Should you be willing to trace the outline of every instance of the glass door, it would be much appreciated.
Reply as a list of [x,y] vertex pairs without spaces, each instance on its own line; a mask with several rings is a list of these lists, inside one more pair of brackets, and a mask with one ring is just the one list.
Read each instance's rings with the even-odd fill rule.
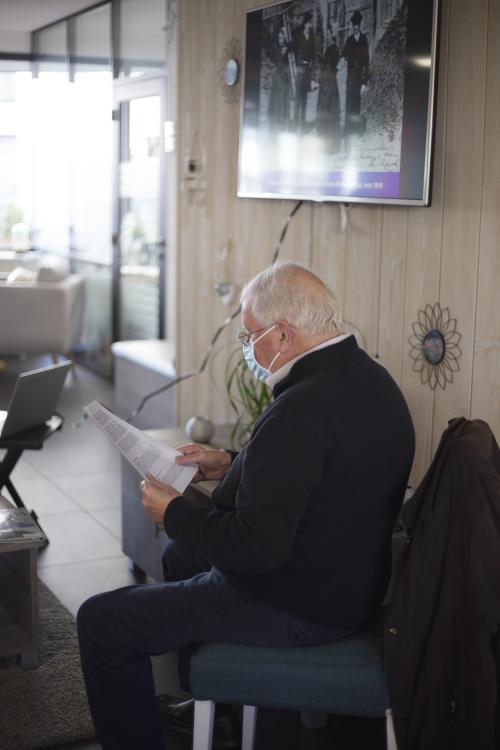
[[117,139],[117,165],[115,183],[115,216],[113,237],[114,291],[113,320],[114,340],[149,339],[163,338],[165,329],[165,181],[163,131],[165,78],[135,81],[115,82],[115,117],[118,126]]

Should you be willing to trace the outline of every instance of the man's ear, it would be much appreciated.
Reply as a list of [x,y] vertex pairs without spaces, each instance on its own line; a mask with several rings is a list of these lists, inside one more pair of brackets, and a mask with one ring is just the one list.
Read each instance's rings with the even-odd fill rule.
[[289,351],[292,347],[295,339],[295,332],[292,326],[286,321],[281,321],[281,320],[277,322],[281,336],[280,337],[280,352],[285,353]]

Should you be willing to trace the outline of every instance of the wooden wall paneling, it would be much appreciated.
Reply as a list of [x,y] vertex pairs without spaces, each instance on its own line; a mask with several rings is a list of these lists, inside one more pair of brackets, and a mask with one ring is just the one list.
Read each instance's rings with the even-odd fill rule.
[[[287,219],[297,204],[295,201],[248,199],[237,199],[241,205],[241,220],[240,233],[246,238],[247,248],[247,262],[245,266],[247,273],[242,281],[246,282],[249,278],[270,264]],[[310,253],[311,235],[311,222],[312,208],[310,202],[304,202],[289,223],[285,238],[280,249],[280,258],[306,264]]]
[[[212,280],[212,254],[215,241],[211,216],[212,203],[210,178],[215,112],[214,100],[215,76],[215,32],[216,18],[213,1],[187,0],[180,4],[180,49],[178,98],[180,103],[178,127],[180,226],[178,248],[179,273],[178,301],[177,372],[182,373],[198,367],[211,335],[212,302],[210,285]],[[186,417],[198,412],[198,403],[208,403],[204,397],[208,390],[208,377],[204,374],[178,386],[178,411],[180,424],[184,423]],[[187,165],[192,159],[197,165],[191,173]]]
[[[172,149],[168,139],[165,144],[166,150],[166,193],[165,198],[166,224],[165,273],[166,277],[165,300],[165,330],[166,338],[170,343],[177,339],[177,327],[176,323],[177,311],[176,303],[177,273],[177,253],[178,207],[177,192],[178,179],[177,170],[177,149]],[[176,0],[167,0],[166,33],[166,66],[167,72],[165,120],[171,124],[177,122],[177,70],[178,50],[177,46],[178,30],[178,6]]]
[[[234,301],[227,307],[222,305],[218,296],[212,304],[214,315],[214,330],[230,312],[238,306],[239,295],[244,284],[257,273],[270,264],[287,218],[296,204],[291,201],[267,201],[235,198],[235,191],[227,191],[223,193],[235,219],[234,225],[229,237],[219,238],[219,244],[224,240],[229,248],[227,265],[230,280],[236,287]],[[290,222],[286,235],[281,247],[280,258],[307,264],[311,235],[311,205],[305,202]],[[213,377],[210,387],[223,382],[225,363],[236,339],[236,334],[241,326],[239,316],[220,340],[224,349],[215,356],[211,366]],[[224,394],[222,401],[219,395],[211,404],[215,419],[224,421],[232,417],[229,404]],[[221,225],[227,228],[232,224],[228,216],[226,222]]]
[[449,2],[445,0],[441,6],[437,92],[432,180],[431,207],[409,209],[406,269],[404,324],[404,345],[401,385],[412,415],[416,434],[416,452],[410,482],[415,486],[420,480],[430,464],[431,457],[434,410],[434,393],[429,386],[421,383],[420,374],[413,370],[413,361],[409,355],[410,347],[408,339],[412,334],[412,323],[418,320],[418,310],[424,310],[427,304],[433,304],[439,299],[439,287],[443,217],[443,201],[446,143],[448,54],[449,16]]
[[[500,106],[496,84],[499,63],[495,43],[499,33],[498,3],[486,0],[473,4],[463,0],[442,0],[439,80],[434,164],[432,208],[412,209],[354,205],[350,208],[347,232],[341,233],[339,205],[305,203],[290,225],[281,255],[308,264],[335,289],[347,318],[364,333],[370,355],[377,354],[400,381],[417,427],[417,453],[413,476],[419,479],[449,418],[461,413],[488,418],[498,425],[499,316],[495,305],[499,278],[496,210],[499,194],[495,134]],[[178,145],[177,365],[181,371],[198,365],[211,334],[229,312],[211,288],[224,272],[238,287],[268,263],[293,202],[240,199],[235,197],[239,107],[225,103],[217,81],[222,47],[231,36],[243,39],[245,10],[256,5],[254,0],[184,0],[179,4]],[[439,300],[458,321],[464,353],[453,385],[433,393],[412,370],[407,341],[418,310]],[[204,408],[216,420],[227,413],[225,405],[214,396],[208,375],[178,389],[181,420]],[[204,168],[194,181],[186,181],[185,160],[189,154],[199,158]],[[235,323],[223,340],[228,342],[240,324]]]
[[326,203],[324,204],[315,204],[312,209],[313,236],[312,241],[312,263],[311,268],[330,288],[334,292],[342,310],[344,301],[344,288],[347,240],[347,234],[342,225],[342,206],[338,203]]
[[[192,3],[184,2],[178,4],[177,29],[177,47],[178,51],[177,72],[177,112],[176,135],[177,167],[178,188],[177,195],[177,221],[178,225],[176,255],[177,282],[176,295],[176,327],[175,356],[176,371],[178,376],[187,370],[187,362],[190,355],[190,343],[183,337],[186,324],[193,326],[196,318],[197,299],[191,305],[187,305],[187,299],[183,297],[181,290],[186,288],[186,282],[189,277],[189,260],[185,254],[185,249],[191,239],[186,228],[190,227],[193,235],[193,220],[195,216],[194,206],[187,191],[186,157],[188,150],[188,141],[185,134],[191,132],[197,115],[194,107],[186,107],[183,92],[190,90],[190,83],[198,66],[198,47],[190,51],[190,39],[193,20]],[[180,408],[186,397],[187,385],[182,383],[176,387],[176,411],[179,424],[183,424],[185,420]]]
[[378,344],[376,353],[380,361],[389,371],[398,384],[401,385],[402,371],[402,361],[405,349],[404,328],[404,312],[406,272],[406,260],[408,233],[408,209],[401,207],[388,207],[383,208],[382,219],[382,226],[380,280],[380,296],[378,322]]
[[350,207],[347,228],[347,248],[344,287],[344,317],[360,330],[366,342],[367,350],[370,355],[377,355],[378,339],[378,316],[379,308],[382,213],[383,209],[379,206],[358,204]]
[[500,442],[500,252],[499,248],[500,226],[500,152],[498,148],[498,124],[500,120],[500,90],[498,84],[498,73],[500,69],[500,47],[498,43],[500,32],[500,3],[491,0],[489,4],[487,51],[485,143],[482,192],[477,309],[474,345],[471,418],[481,418],[487,421]]
[[[235,255],[239,250],[238,207],[236,198],[240,99],[226,97],[227,93],[222,78],[227,46],[231,39],[243,41],[244,25],[244,3],[225,0],[212,1],[212,33],[214,41],[213,56],[213,79],[211,87],[204,90],[199,94],[211,101],[214,112],[212,120],[208,122],[210,134],[210,159],[207,169],[207,188],[210,200],[207,204],[207,214],[210,218],[213,247],[210,254],[211,274],[209,285],[210,302],[207,308],[207,316],[210,322],[209,339],[238,306],[238,289],[234,292],[232,301],[226,305],[215,289],[215,284],[226,282],[237,286],[234,274],[235,264]],[[197,387],[195,397],[199,408],[209,403],[210,417],[217,421],[225,421],[230,418],[229,405],[224,389],[225,367],[229,353],[234,347],[240,324],[239,317],[220,337],[208,364],[204,390]],[[241,81],[235,92],[241,92]]]
[[[179,98],[184,117],[179,117],[179,143],[180,175],[181,211],[179,215],[179,253],[182,259],[179,285],[178,370],[183,371],[198,366],[210,338],[221,323],[234,308],[242,285],[252,276],[270,263],[285,221],[296,202],[242,199],[236,198],[240,103],[230,104],[225,100],[220,84],[222,53],[227,42],[233,37],[243,40],[246,3],[227,0],[206,0],[202,3],[188,0],[181,4],[182,33]],[[208,412],[213,419],[223,420],[229,417],[227,400],[213,386],[223,381],[225,353],[218,348],[228,346],[240,325],[236,320],[217,342],[217,352],[206,373],[180,386],[178,401],[179,422],[194,413]],[[311,205],[305,203],[290,223],[281,256],[305,263],[310,253],[311,231]],[[213,289],[213,284],[224,279],[236,285],[235,303],[225,307]],[[200,162],[202,169],[191,179],[187,179],[185,164],[192,156]]]
[[450,417],[469,416],[471,395],[474,323],[477,289],[476,285],[479,247],[481,188],[483,164],[486,55],[488,0],[478,0],[473,5],[467,0],[457,0],[450,15],[448,90],[446,140],[445,205],[440,286],[441,307],[448,307],[462,335],[460,345],[463,353],[460,362],[460,371],[454,375],[454,383],[436,391],[434,417],[433,444],[434,449]]

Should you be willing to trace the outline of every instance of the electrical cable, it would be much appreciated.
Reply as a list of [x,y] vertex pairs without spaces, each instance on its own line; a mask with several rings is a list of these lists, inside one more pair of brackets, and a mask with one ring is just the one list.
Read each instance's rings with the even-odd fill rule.
[[[179,383],[203,372],[209,360],[210,355],[219,337],[223,331],[241,312],[241,303],[237,308],[228,316],[218,328],[214,334],[210,342],[200,365],[197,369],[191,370],[173,379],[166,384],[144,396],[136,409],[131,412],[124,421],[131,422],[142,410],[147,402],[152,398],[170,389]],[[282,245],[286,236],[290,222],[303,204],[303,200],[299,200],[296,204],[288,216],[283,227],[272,258],[271,266],[278,260]],[[85,412],[75,425],[78,428],[87,418]]]

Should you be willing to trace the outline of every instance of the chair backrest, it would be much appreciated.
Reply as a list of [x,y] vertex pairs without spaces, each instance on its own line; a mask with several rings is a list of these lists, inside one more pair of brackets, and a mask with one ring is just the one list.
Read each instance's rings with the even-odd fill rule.
[[66,278],[57,282],[22,282],[10,284],[0,282],[0,319],[2,323],[0,334],[0,352],[7,354],[69,353],[77,343],[81,334],[82,316],[84,301],[84,281],[78,274],[71,274]]

